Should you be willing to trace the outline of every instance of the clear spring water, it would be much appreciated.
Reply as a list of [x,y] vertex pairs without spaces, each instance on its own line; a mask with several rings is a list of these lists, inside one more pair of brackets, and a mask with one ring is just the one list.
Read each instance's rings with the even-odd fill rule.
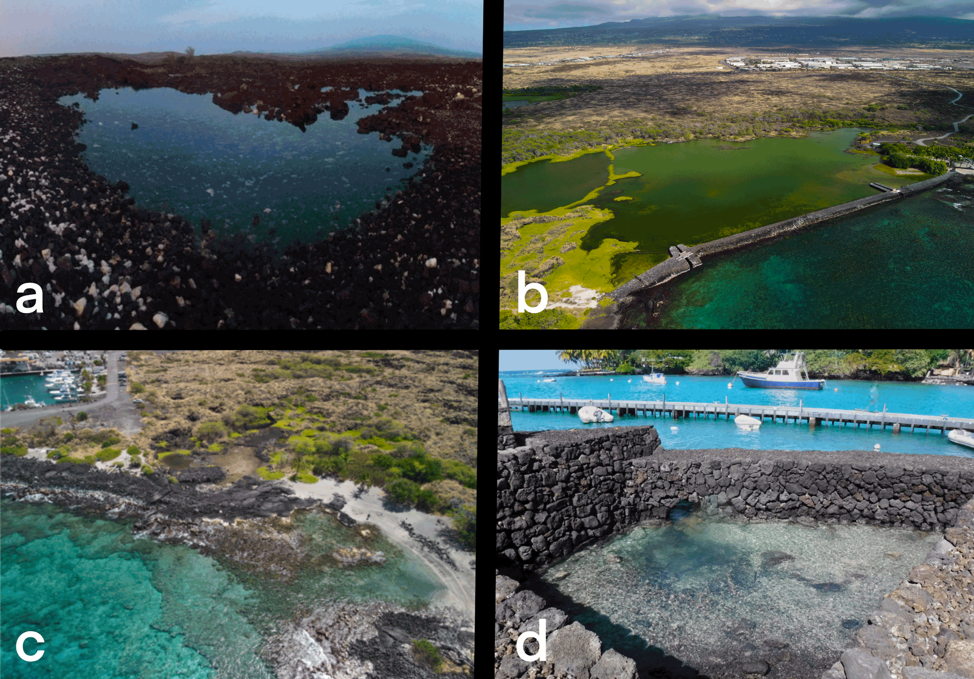
[[[663,400],[723,404],[726,398],[731,404],[798,406],[800,399],[806,406],[881,412],[885,406],[888,412],[957,417],[974,417],[974,389],[969,387],[890,382],[877,383],[853,380],[829,381],[826,389],[819,391],[764,389],[749,389],[730,377],[668,376],[666,386],[650,385],[639,377],[556,377],[553,383],[539,381],[545,376],[560,371],[547,371],[544,375],[529,371],[500,372],[510,399],[522,394],[527,398],[574,398],[649,401]],[[666,449],[738,448],[766,450],[871,450],[877,442],[885,452],[913,454],[938,454],[974,457],[974,451],[951,442],[937,432],[893,434],[889,428],[885,430],[823,425],[811,429],[806,425],[765,422],[757,431],[744,431],[724,419],[688,419],[675,422],[668,418],[616,417],[613,424],[582,425],[577,416],[564,413],[533,413],[512,411],[512,421],[515,431],[655,425]]]
[[784,523],[736,523],[702,519],[695,514],[660,527],[640,527],[604,545],[583,550],[551,568],[543,579],[562,594],[570,615],[600,635],[606,648],[613,647],[647,665],[664,664],[664,654],[697,668],[765,657],[774,645],[788,644],[792,652],[814,658],[837,657],[881,600],[905,578],[914,565],[921,563],[939,535],[863,526],[825,526],[814,528]]
[[[198,227],[202,218],[208,218],[219,232],[254,234],[259,240],[313,241],[348,225],[385,196],[400,189],[425,161],[431,146],[401,158],[390,155],[400,142],[382,142],[377,134],[358,135],[357,120],[384,108],[380,105],[366,106],[349,102],[350,113],[343,121],[331,120],[327,111],[304,132],[289,123],[267,120],[252,114],[232,114],[213,103],[210,95],[186,94],[170,88],[135,90],[124,88],[102,90],[96,102],[79,94],[58,99],[63,106],[79,103],[89,121],[81,127],[76,139],[88,146],[82,157],[90,168],[112,182],[126,180],[138,207],[182,215]],[[363,100],[370,92],[359,90]],[[253,226],[254,213],[261,219]]]
[[[377,599],[412,605],[427,604],[435,588],[434,577],[424,566],[385,544],[379,545],[391,558],[385,565],[350,569],[316,568],[291,585],[274,584],[265,578],[231,570],[189,548],[133,538],[129,523],[82,517],[49,505],[30,505],[2,501],[2,559],[0,563],[0,605],[4,614],[0,628],[0,675],[7,679],[83,677],[91,679],[191,677],[195,679],[270,679],[274,676],[257,654],[264,635],[272,633],[277,622],[291,616],[295,609],[334,599]],[[309,514],[298,519],[300,528],[314,534],[312,553],[326,553],[343,542],[343,528],[331,518]],[[40,631],[45,640],[42,660],[28,664],[16,657],[15,640],[26,630]],[[37,649],[31,641],[26,644],[28,654]]]

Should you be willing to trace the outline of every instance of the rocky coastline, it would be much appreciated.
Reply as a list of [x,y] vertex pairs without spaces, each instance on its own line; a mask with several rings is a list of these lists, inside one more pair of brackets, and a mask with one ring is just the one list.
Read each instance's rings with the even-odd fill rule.
[[[482,64],[478,62],[352,63],[205,58],[156,64],[92,55],[0,59],[0,282],[0,325],[7,329],[473,328],[479,327],[479,309]],[[172,87],[187,93],[213,93],[214,103],[234,113],[252,111],[268,119],[304,128],[323,114],[343,119],[360,86],[393,106],[359,120],[359,133],[377,132],[384,141],[400,140],[393,157],[430,143],[434,151],[407,188],[359,218],[357,225],[315,243],[297,243],[284,250],[216,233],[207,221],[195,226],[181,216],[145,210],[136,205],[124,180],[113,184],[86,168],[79,154],[85,147],[73,139],[84,114],[57,104],[59,96],[83,92],[92,97],[110,87]],[[40,284],[45,296],[44,314],[21,314],[13,305],[24,282]],[[423,96],[400,99],[382,91],[421,89]]]
[[[291,583],[312,558],[290,523],[295,511],[320,511],[334,514],[344,525],[354,527],[357,522],[341,512],[345,500],[338,495],[329,502],[298,497],[284,484],[247,477],[225,488],[173,484],[163,475],[149,477],[107,472],[78,464],[62,464],[4,455],[0,470],[0,493],[5,499],[35,503],[47,502],[103,518],[133,520],[133,533],[171,544],[184,544],[210,556],[219,556],[245,571]],[[267,639],[263,654],[281,679],[340,679],[399,676],[409,679],[431,679],[435,676],[466,676],[463,667],[473,668],[473,633],[458,613],[450,610],[410,610],[385,602],[353,602],[317,604],[311,613],[300,611],[274,636]],[[383,552],[353,547],[328,555],[339,569],[384,562]],[[412,642],[415,638],[432,640],[449,663],[445,673],[436,674],[414,655]]]

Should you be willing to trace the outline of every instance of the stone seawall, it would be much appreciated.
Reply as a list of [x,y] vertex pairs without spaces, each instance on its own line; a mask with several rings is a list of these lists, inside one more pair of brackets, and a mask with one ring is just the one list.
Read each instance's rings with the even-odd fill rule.
[[957,679],[974,677],[974,500],[959,509],[955,523],[945,531],[944,538],[931,551],[923,563],[913,568],[908,578],[883,599],[879,607],[870,617],[867,625],[858,631],[854,646],[846,650],[821,679]]
[[861,523],[933,531],[952,525],[960,508],[974,497],[974,466],[967,458],[921,455],[900,455],[867,451],[759,451],[735,449],[680,451],[663,451],[654,426],[512,434],[518,446],[498,452],[498,494],[496,546],[502,565],[532,573],[592,542],[609,536],[645,519],[664,519],[679,501],[715,507],[724,515],[803,522]]
[[[850,214],[881,204],[901,199],[938,186],[957,174],[953,170],[945,174],[904,187],[897,192],[889,192],[866,197],[711,241],[689,247],[690,251],[699,256],[729,252],[746,246],[769,243],[825,221]],[[608,293],[615,303],[591,314],[582,327],[588,329],[617,329],[623,305],[632,303],[634,295],[669,281],[692,269],[683,257],[671,257]]]

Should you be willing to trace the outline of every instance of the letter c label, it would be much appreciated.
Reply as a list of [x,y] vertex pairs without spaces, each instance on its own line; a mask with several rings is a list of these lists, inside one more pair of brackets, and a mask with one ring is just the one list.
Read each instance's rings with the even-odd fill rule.
[[45,650],[39,650],[32,654],[26,654],[23,647],[25,639],[32,639],[40,644],[45,643],[43,637],[38,633],[31,630],[20,635],[16,644],[16,652],[21,659],[27,662],[34,662],[40,660],[44,654]]

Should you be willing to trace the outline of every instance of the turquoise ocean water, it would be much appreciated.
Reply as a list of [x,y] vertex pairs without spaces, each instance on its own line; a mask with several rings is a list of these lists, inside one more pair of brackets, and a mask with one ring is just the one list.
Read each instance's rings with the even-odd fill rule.
[[[557,377],[554,383],[541,382],[544,376],[556,375],[562,371],[507,371],[500,373],[511,399],[521,394],[526,398],[571,398],[656,401],[663,400],[707,403],[765,405],[798,406],[800,400],[808,406],[881,412],[885,406],[888,412],[974,418],[974,388],[909,383],[854,381],[830,381],[823,391],[751,389],[730,377],[699,377],[683,375],[669,375],[665,386],[650,385],[639,377]],[[757,431],[740,431],[731,420],[679,420],[638,417],[616,417],[613,424],[582,425],[576,414],[514,412],[510,414],[515,431],[623,426],[656,425],[665,448],[675,449],[730,448],[794,450],[842,450],[871,449],[879,443],[882,451],[909,454],[941,454],[974,457],[974,451],[950,442],[938,433],[908,433],[892,434],[891,430],[822,426],[811,429],[806,425],[765,422]]]
[[[389,549],[390,560],[385,565],[351,569],[314,567],[289,586],[228,567],[189,548],[133,538],[129,522],[102,520],[81,516],[47,505],[33,505],[2,501],[0,575],[0,676],[11,679],[81,677],[85,679],[167,679],[178,677],[201,679],[271,679],[274,675],[258,655],[262,639],[297,611],[330,600],[386,600],[408,605],[426,604],[437,588],[433,574],[420,563]],[[313,536],[311,552],[325,554],[344,540],[344,528],[331,518],[309,514],[297,519],[300,528]],[[25,652],[46,651],[38,662],[26,663],[15,654],[16,638],[29,629],[38,632],[46,639],[43,647],[27,640]]]

